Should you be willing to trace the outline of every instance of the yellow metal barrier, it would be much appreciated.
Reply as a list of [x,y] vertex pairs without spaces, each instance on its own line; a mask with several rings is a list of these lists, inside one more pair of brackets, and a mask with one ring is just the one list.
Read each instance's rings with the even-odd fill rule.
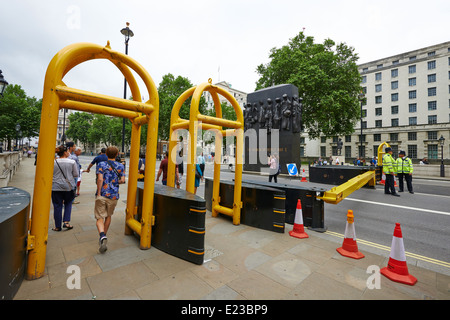
[[[132,130],[127,200],[125,233],[130,234],[134,231],[140,235],[140,248],[145,249],[150,248],[151,240],[151,227],[154,222],[153,210],[154,188],[159,108],[159,99],[156,86],[147,71],[138,63],[127,55],[111,50],[109,43],[105,47],[88,43],[80,43],[67,46],[55,55],[48,66],[45,78],[44,87],[40,128],[39,157],[36,168],[31,219],[28,241],[32,244],[28,246],[29,250],[26,274],[27,279],[39,279],[44,273],[48,234],[48,228],[54,159],[59,109],[66,108],[127,118],[132,122]],[[110,61],[121,71],[130,87],[134,101],[107,96],[67,87],[62,80],[69,71],[80,63],[95,59],[106,59]],[[143,204],[141,221],[136,221],[133,217],[135,209],[137,187],[140,140],[140,126],[148,122],[148,126],[145,175]],[[146,86],[150,99],[144,103],[140,101],[141,94],[130,68],[138,74]]]
[[380,144],[378,148],[378,153],[377,166],[382,166],[382,158],[385,153],[384,151],[383,153],[383,146],[390,147],[390,145],[386,142],[384,142]]
[[[243,146],[244,138],[243,134],[244,124],[243,113],[241,108],[233,96],[227,91],[219,87],[213,86],[210,78],[208,82],[187,90],[178,98],[173,107],[171,115],[168,170],[167,185],[173,187],[175,182],[175,165],[177,142],[177,137],[176,130],[183,129],[189,129],[189,139],[187,169],[186,190],[194,194],[195,182],[196,154],[197,144],[197,135],[199,129],[211,130],[215,131],[215,147],[213,188],[212,211],[212,216],[217,216],[219,212],[233,217],[233,224],[240,225],[240,213],[242,206],[241,197],[243,154]],[[228,208],[220,205],[219,193],[222,144],[222,138],[225,136],[236,136],[236,155],[235,176],[233,208]],[[211,95],[214,102],[216,117],[207,116],[199,113],[199,104],[201,96],[204,91],[208,91]],[[222,111],[218,93],[226,98],[232,105],[236,113],[237,120],[233,121],[222,119]],[[180,118],[179,112],[182,105],[192,95],[189,120]],[[222,127],[232,128],[232,130],[224,130]]]
[[368,183],[369,183],[369,186],[375,186],[376,183],[375,178],[375,171],[368,171],[363,174],[359,175],[336,187],[334,187],[330,190],[325,192],[322,197],[317,197],[317,199],[322,199],[324,202],[332,204],[337,204],[353,192],[359,189]]

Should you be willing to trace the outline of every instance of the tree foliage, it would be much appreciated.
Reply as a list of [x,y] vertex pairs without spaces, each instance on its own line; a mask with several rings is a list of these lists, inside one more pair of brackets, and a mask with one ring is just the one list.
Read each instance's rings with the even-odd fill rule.
[[6,140],[8,143],[7,150],[12,148],[11,142],[19,136],[15,126],[20,125],[20,138],[30,138],[38,136],[40,124],[40,116],[42,105],[42,99],[38,100],[34,97],[28,97],[20,85],[15,85],[11,84],[6,87],[2,97],[0,97],[0,140]]
[[351,134],[356,122],[360,117],[358,94],[361,90],[361,78],[356,64],[358,57],[352,48],[343,43],[337,45],[332,39],[327,39],[321,44],[314,43],[314,38],[305,36],[303,32],[291,39],[288,44],[280,48],[273,48],[270,52],[270,62],[265,65],[261,64],[256,68],[260,78],[257,82],[256,90],[280,84],[292,84],[299,88],[299,96],[303,98],[303,111],[302,118],[304,127],[310,138],[314,139],[323,136],[327,137]]

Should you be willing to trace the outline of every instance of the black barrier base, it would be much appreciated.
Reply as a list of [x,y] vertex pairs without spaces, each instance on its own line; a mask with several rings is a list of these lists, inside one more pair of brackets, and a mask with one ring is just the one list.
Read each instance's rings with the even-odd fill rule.
[[[205,215],[206,213],[205,200],[200,197],[181,189],[174,188],[158,184],[155,184],[154,199],[154,209],[155,223],[152,229],[151,245],[167,253],[199,265],[203,263],[205,248],[204,244],[205,230]],[[142,209],[143,183],[138,181],[137,203],[138,209],[137,220],[140,220]]]
[[[340,185],[357,176],[363,174],[368,171],[375,170],[379,171],[378,167],[370,166],[355,166],[333,165],[328,165],[318,166],[314,165],[309,167],[309,178],[310,182],[313,182],[327,184]],[[369,185],[369,182],[363,187],[375,187]]]
[[12,300],[20,287],[25,275],[27,250],[28,219],[30,207],[30,194],[23,190],[11,187],[0,188],[0,300]]
[[[284,233],[285,227],[285,196],[284,191],[274,188],[243,183],[241,194],[242,207],[240,221],[243,224],[262,229],[280,233]],[[220,205],[230,208],[233,208],[234,194],[234,181],[221,181],[219,194],[220,198]],[[212,212],[212,200],[213,180],[205,177],[205,190],[206,208]]]
[[315,187],[305,187],[292,184],[280,183],[273,183],[255,180],[244,179],[243,182],[250,184],[271,187],[284,191],[286,197],[285,204],[285,221],[289,224],[294,224],[294,222],[298,199],[300,199],[302,208],[303,220],[304,226],[311,230],[318,232],[325,232],[327,229],[324,223],[324,202],[316,198],[316,196],[322,196],[327,189]]

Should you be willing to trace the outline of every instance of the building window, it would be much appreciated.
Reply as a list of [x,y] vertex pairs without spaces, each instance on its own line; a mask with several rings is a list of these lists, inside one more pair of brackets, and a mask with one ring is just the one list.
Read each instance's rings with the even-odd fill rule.
[[367,81],[367,76],[363,75],[365,76],[362,76],[362,83],[366,83]]
[[382,80],[382,73],[380,72],[378,73],[376,73],[375,76],[375,80],[378,80],[376,81],[381,80]]
[[409,125],[417,125],[417,117],[409,117]]
[[391,101],[398,101],[398,93],[394,93],[392,94],[391,95]]
[[435,145],[428,145],[428,159],[437,159],[438,157],[438,146],[437,144]]
[[437,108],[437,101],[429,101],[428,104],[428,109],[429,111],[436,110]]
[[398,89],[398,81],[392,81],[391,84],[391,89],[393,90]]
[[409,112],[412,113],[417,112],[417,104],[415,103],[411,103],[413,104],[409,104]]
[[375,140],[373,141],[380,142],[381,140],[381,134],[374,134],[373,139]]
[[382,103],[382,96],[376,96],[375,99],[375,103],[378,104]]
[[408,140],[412,141],[416,141],[417,139],[417,132],[408,132]]
[[411,92],[410,90],[408,94],[409,98],[410,99],[415,99],[417,97],[416,90],[412,90]]
[[413,66],[409,66],[408,69],[409,74],[417,73],[416,72],[416,65],[411,65]]
[[350,158],[352,157],[351,150],[351,146],[345,146],[345,156],[346,158]]
[[398,69],[395,69],[391,70],[391,77],[393,78],[398,77]]
[[352,138],[352,136],[350,135],[346,135],[345,138],[345,142],[351,142]]
[[362,121],[361,126],[364,130],[365,129],[367,128],[367,121]]
[[364,109],[362,111],[362,117],[367,117],[367,111],[368,110]]
[[382,84],[379,84],[375,85],[375,92],[381,92],[382,90]]
[[408,145],[408,157],[412,159],[417,159],[417,145]]
[[395,119],[391,119],[391,125],[392,127],[396,127],[399,126],[399,119],[397,118],[393,118]]
[[325,146],[321,146],[320,149],[320,153],[321,157],[326,157],[326,148]]
[[375,120],[375,127],[377,128],[381,128],[382,126],[382,120]]
[[391,114],[398,114],[398,110],[399,110],[398,106],[391,106]]
[[321,137],[321,143],[326,143],[326,137]]
[[377,116],[381,116],[382,114],[382,108],[380,107],[376,108],[375,109],[375,115]]
[[429,61],[427,64],[428,66],[428,70],[431,70],[436,68],[436,62],[434,59],[433,61]]
[[431,87],[433,88],[428,88],[428,96],[436,96],[436,87]]
[[415,86],[416,84],[416,79],[415,77],[413,78],[409,78],[408,81],[409,86]]
[[390,141],[398,141],[398,133],[390,133]]
[[413,61],[416,60],[416,56],[411,56],[409,59],[409,61]]
[[436,74],[431,74],[427,77],[428,79],[428,83],[431,83],[436,82]]
[[436,124],[437,122],[437,115],[429,115],[428,118],[428,124]]
[[435,51],[430,52],[428,53],[428,57],[435,56]]
[[428,140],[437,140],[437,131],[429,131],[427,132]]

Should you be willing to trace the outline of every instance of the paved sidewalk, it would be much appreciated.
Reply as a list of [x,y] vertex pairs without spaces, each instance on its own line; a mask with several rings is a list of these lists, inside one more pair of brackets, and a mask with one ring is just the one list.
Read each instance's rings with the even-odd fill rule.
[[[102,255],[98,251],[98,237],[93,214],[95,185],[94,180],[95,174],[91,173],[82,175],[81,194],[77,199],[81,203],[73,205],[72,218],[73,230],[53,232],[53,212],[50,213],[48,245],[45,277],[31,281],[24,280],[14,300],[36,299],[43,300],[126,300],[291,300],[304,299],[327,300],[450,300],[450,275],[415,266],[414,261],[407,260],[409,272],[419,280],[414,286],[400,284],[381,276],[380,289],[369,289],[366,283],[371,274],[365,272],[370,265],[386,267],[390,253],[358,244],[359,249],[366,257],[358,260],[343,257],[335,250],[342,245],[342,239],[332,235],[306,230],[310,237],[306,239],[293,238],[287,233],[294,227],[286,223],[286,232],[282,234],[258,229],[243,225],[235,226],[226,217],[212,218],[210,212],[206,213],[205,262],[201,265],[196,265],[167,254],[157,249],[140,250],[137,237],[124,235],[125,207],[127,185],[121,185],[121,195],[108,236],[108,251]],[[9,185],[23,189],[33,194],[34,178],[34,159],[24,158],[18,171]],[[67,286],[67,268],[72,265],[80,266],[81,273],[81,288],[69,290]],[[203,188],[199,188],[199,195],[203,196]]]

